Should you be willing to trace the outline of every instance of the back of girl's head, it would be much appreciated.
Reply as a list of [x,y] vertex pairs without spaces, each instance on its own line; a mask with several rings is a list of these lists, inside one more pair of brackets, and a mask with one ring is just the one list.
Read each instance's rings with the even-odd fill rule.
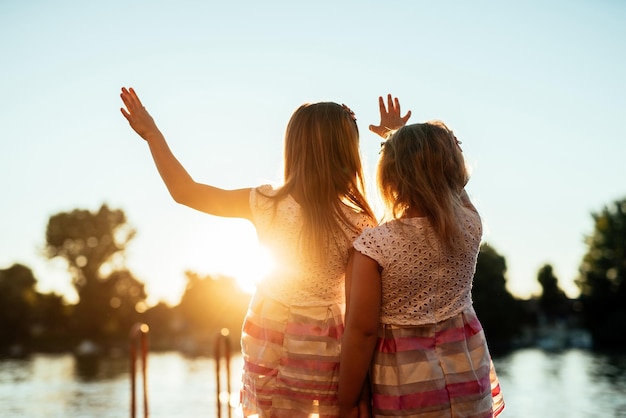
[[355,121],[349,112],[342,106],[331,102],[318,103],[301,105],[293,114],[286,129],[285,144],[285,179],[287,183],[293,182],[307,186],[307,192],[316,194],[318,198],[328,199],[334,192],[334,196],[347,192],[355,177],[361,175],[362,169],[359,151],[359,133]]
[[378,169],[378,185],[384,202],[394,218],[404,217],[410,209],[420,212],[429,218],[436,230],[445,241],[452,242],[447,239],[456,233],[455,212],[460,206],[460,194],[468,179],[468,174],[461,150],[455,137],[443,122],[432,121],[425,123],[408,125],[398,130],[384,143]]
[[340,229],[340,222],[355,230],[357,229],[343,212],[342,205],[346,203],[373,218],[373,213],[364,196],[364,184],[362,166],[359,148],[359,133],[353,114],[344,106],[331,102],[322,102],[302,105],[293,114],[286,129],[284,151],[284,164],[285,184],[277,196],[279,198],[287,194],[294,196],[301,206],[304,216],[303,236],[309,249],[322,257],[329,244],[329,239]]

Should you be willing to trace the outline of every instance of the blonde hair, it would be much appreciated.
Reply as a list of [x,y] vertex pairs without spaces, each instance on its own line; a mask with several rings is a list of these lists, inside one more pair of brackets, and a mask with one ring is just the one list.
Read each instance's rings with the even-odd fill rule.
[[383,145],[377,172],[378,184],[382,199],[389,212],[396,219],[408,216],[409,211],[418,211],[428,218],[436,233],[447,249],[452,250],[458,249],[460,244],[458,238],[460,231],[457,216],[462,207],[461,193],[468,179],[468,174],[458,140],[443,122],[431,121],[426,123],[408,125],[397,130]]
[[284,184],[274,197],[279,200],[290,194],[300,204],[303,215],[303,228],[301,238],[305,250],[324,261],[328,245],[338,245],[337,233],[345,235],[342,225],[355,232],[360,233],[360,228],[351,221],[344,211],[346,205],[357,212],[364,213],[374,221],[373,212],[365,198],[364,178],[359,147],[359,132],[354,118],[350,111],[338,104],[330,102],[323,102],[312,104],[304,104],[295,111],[286,127],[284,150]]

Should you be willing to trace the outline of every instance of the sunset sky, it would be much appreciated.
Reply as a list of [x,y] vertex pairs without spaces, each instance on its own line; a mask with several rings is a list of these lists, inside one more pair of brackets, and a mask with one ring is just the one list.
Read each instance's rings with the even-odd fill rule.
[[176,204],[169,196],[154,167],[146,144],[132,131],[120,113],[120,87],[133,86],[164,133],[176,155],[196,180],[228,189],[280,182],[283,132],[291,113],[303,102],[332,101],[348,104],[357,115],[367,175],[372,189],[380,141],[366,127],[378,121],[377,97],[389,93],[399,97],[404,110],[413,110],[412,123],[441,118],[458,136],[473,174],[467,189],[482,215],[485,226],[484,239],[506,258],[508,290],[521,298],[540,293],[536,272],[546,263],[552,264],[561,286],[571,296],[578,295],[574,280],[586,249],[583,238],[594,230],[591,214],[626,196],[626,3],[620,0],[499,2],[349,1],[220,1],[31,1],[8,0],[0,2],[0,269],[19,262],[33,269],[41,291],[55,291],[74,298],[69,275],[62,261],[48,261],[43,254],[46,225],[50,215],[79,208],[95,211],[104,203],[123,210],[138,233],[127,251],[126,265],[147,287],[152,303],[162,299],[175,304],[183,291],[185,270],[246,276],[264,260],[257,252],[254,229],[244,221],[215,218]]

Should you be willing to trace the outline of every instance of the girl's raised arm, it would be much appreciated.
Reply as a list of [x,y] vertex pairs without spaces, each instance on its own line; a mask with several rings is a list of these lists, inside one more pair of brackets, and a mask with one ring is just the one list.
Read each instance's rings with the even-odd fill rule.
[[148,144],[154,161],[161,177],[174,200],[179,203],[209,214],[218,216],[251,219],[252,215],[248,202],[250,189],[226,190],[196,182],[172,153],[164,137],[151,116],[143,106],[134,89],[122,88],[121,98],[125,106],[120,109],[134,131],[142,137]]

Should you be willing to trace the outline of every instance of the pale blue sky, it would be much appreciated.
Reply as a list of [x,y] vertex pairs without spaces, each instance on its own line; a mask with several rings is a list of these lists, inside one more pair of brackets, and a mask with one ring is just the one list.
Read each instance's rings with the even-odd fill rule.
[[228,189],[281,180],[282,138],[290,114],[303,102],[329,100],[348,104],[356,113],[371,186],[380,142],[366,127],[377,122],[377,96],[391,93],[399,97],[404,108],[413,110],[412,122],[441,118],[456,132],[474,174],[467,188],[484,218],[485,237],[507,260],[509,290],[523,298],[538,293],[537,270],[545,263],[552,264],[562,287],[572,296],[578,294],[573,282],[585,251],[584,236],[594,230],[591,214],[626,195],[626,24],[626,3],[620,1],[434,2],[412,1],[220,2],[198,1],[151,1],[63,2],[6,0],[0,7],[0,269],[19,261],[33,269],[43,291],[69,292],[71,280],[62,263],[47,261],[42,254],[48,217],[77,208],[95,210],[103,203],[123,209],[138,233],[127,254],[127,265],[147,286],[153,302],[162,298],[176,303],[185,282],[183,272],[188,268],[205,274],[229,269],[228,263],[250,264],[245,255],[253,245],[254,231],[244,222],[210,217],[173,203],[157,175],[145,144],[132,132],[120,113],[119,87],[134,86],[170,142],[175,153],[196,179]]

